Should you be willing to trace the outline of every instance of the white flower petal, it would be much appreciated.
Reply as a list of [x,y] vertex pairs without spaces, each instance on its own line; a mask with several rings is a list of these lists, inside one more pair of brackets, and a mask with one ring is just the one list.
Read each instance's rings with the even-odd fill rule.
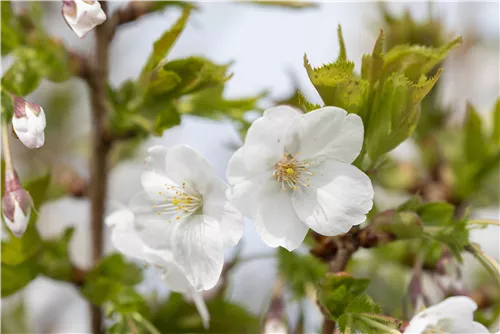
[[212,288],[216,285],[221,273],[224,260],[223,243],[220,233],[219,224],[215,221],[207,217],[200,215],[195,215],[184,222],[177,224],[174,232],[172,249],[177,263],[184,271],[188,279],[193,285],[196,290],[202,289],[207,290]]
[[208,190],[212,183],[218,180],[218,178],[214,170],[204,157],[187,145],[177,145],[167,150],[166,159],[166,175],[179,185],[184,182],[195,191],[203,195]]
[[488,333],[488,330],[482,325],[473,321],[473,314],[477,307],[476,303],[468,297],[462,296],[450,297],[443,301],[424,310],[413,317],[410,322],[404,333],[423,333],[430,328],[436,328],[445,332],[454,334],[471,333],[477,334],[482,333]]
[[228,163],[227,175],[228,181],[231,186],[226,192],[226,195],[232,204],[246,216],[253,217],[258,205],[259,194],[263,185],[267,182],[272,180],[272,169],[267,170],[259,173],[253,173],[246,168],[244,161],[244,148],[242,147],[235,152]]
[[211,188],[205,196],[203,208],[203,214],[210,217],[219,224],[220,231],[223,242],[225,248],[233,247],[238,243],[242,236],[244,227],[242,214],[232,205],[228,201],[225,194],[227,187],[228,186],[218,179],[217,182],[214,182]]
[[303,115],[293,120],[289,128],[285,138],[285,147],[287,152],[294,156],[300,151],[300,160],[312,159],[322,157],[330,157],[350,164],[359,154],[362,149],[364,128],[361,118],[355,114],[348,114],[345,110],[335,107],[325,107]]
[[265,243],[272,247],[276,247],[281,246],[291,251],[297,248],[302,242],[307,234],[308,228],[305,224],[301,222],[292,205],[289,191],[283,191],[279,183],[275,181],[266,185],[260,195],[261,197],[257,213],[253,220],[257,231]]
[[122,209],[114,212],[105,219],[105,224],[111,227],[111,242],[116,249],[127,256],[143,260],[144,255],[144,244],[137,234],[134,227],[134,222],[135,218],[133,213],[127,209]]
[[284,138],[287,130],[293,119],[301,115],[299,111],[287,106],[278,106],[265,111],[262,117],[253,122],[248,131],[245,140],[244,152],[243,154],[246,167],[250,170],[255,172],[259,172],[273,167],[276,162],[280,159],[283,154]]
[[13,117],[12,120],[13,129],[16,134],[21,142],[27,147],[31,149],[35,148],[39,148],[43,146],[45,138],[44,134],[44,130],[46,126],[46,121],[45,114],[42,108],[40,106],[40,113],[36,116],[30,108],[26,107],[25,110],[26,116],[18,118],[19,117]]
[[372,207],[374,194],[371,182],[367,175],[352,165],[334,160],[328,160],[310,168],[314,175],[310,179],[310,188],[301,187],[301,191],[294,191],[292,197],[292,203],[295,210],[300,219],[316,232],[323,235],[332,236],[347,232],[352,226],[357,225],[365,221],[366,215]]
[[141,181],[143,188],[145,192],[148,196],[150,200],[149,202],[143,201],[142,204],[149,203],[151,208],[153,208],[153,205],[161,203],[165,201],[165,194],[167,191],[167,185],[176,185],[173,181],[163,174],[159,173],[155,171],[149,171],[145,170],[141,175]]
[[75,5],[73,11],[67,11],[66,7],[63,4],[63,11],[62,9],[63,16],[68,24],[75,33],[79,38],[83,38],[87,33],[106,20],[106,15],[102,9],[100,3],[97,1],[93,1],[75,0],[74,3]]

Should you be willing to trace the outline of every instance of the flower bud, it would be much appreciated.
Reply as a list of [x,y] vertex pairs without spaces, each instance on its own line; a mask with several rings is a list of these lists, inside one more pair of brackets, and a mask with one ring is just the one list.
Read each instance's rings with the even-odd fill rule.
[[14,104],[14,114],[12,120],[13,129],[16,135],[26,147],[31,149],[43,146],[45,140],[44,131],[46,124],[46,120],[44,112],[41,106],[26,101],[20,97],[14,96],[13,100]]
[[19,238],[23,235],[27,228],[31,213],[32,199],[29,193],[20,186],[18,177],[15,171],[10,170],[6,170],[5,175],[5,186],[4,195],[2,199],[2,213],[7,226],[15,236]]
[[95,0],[73,0],[71,1],[63,1],[62,10],[62,14],[66,22],[79,38],[83,38],[87,33],[106,20],[106,15],[102,9],[100,3]]

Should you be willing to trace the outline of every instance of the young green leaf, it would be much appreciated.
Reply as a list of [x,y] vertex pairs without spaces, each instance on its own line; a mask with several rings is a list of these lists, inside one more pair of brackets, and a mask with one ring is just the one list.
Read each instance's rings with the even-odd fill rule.
[[324,279],[319,282],[318,289],[318,300],[325,308],[329,313],[333,320],[338,319],[345,311],[351,301],[365,291],[369,284],[369,280],[365,279],[356,279],[346,274],[328,274]]
[[46,241],[43,242],[43,247],[41,253],[38,258],[41,273],[46,276],[57,280],[70,281],[73,267],[71,263],[69,252],[69,245],[74,231],[74,227],[68,227],[64,232],[62,236],[58,239]]
[[[23,288],[31,282],[39,273],[39,268],[35,257],[16,265],[8,265],[2,262],[1,267],[1,297],[3,298],[12,294],[18,291]],[[2,250],[3,248],[6,246],[2,246]]]
[[295,252],[290,252],[282,248],[278,249],[278,268],[280,273],[285,280],[284,280],[296,298],[303,298],[306,294],[306,286],[309,285],[313,286],[325,276],[328,271],[327,265],[316,258],[308,254],[306,255],[300,255]]
[[225,333],[230,334],[234,333],[249,334],[258,333],[260,330],[260,321],[255,315],[251,314],[239,305],[232,303],[221,298],[217,298],[207,301],[207,307],[210,313],[210,327],[208,330],[203,328],[203,323],[194,305],[185,301],[182,295],[176,293],[172,293],[167,301],[161,305],[153,316],[153,325],[162,333]]
[[469,104],[467,107],[467,113],[464,125],[465,129],[464,150],[467,160],[471,162],[480,163],[486,158],[488,157],[489,153],[487,140],[483,132],[482,122],[480,117],[472,105]]
[[184,28],[186,24],[192,9],[193,8],[189,6],[184,8],[181,16],[171,28],[171,29],[165,32],[159,39],[154,42],[153,51],[145,65],[142,72],[141,77],[144,78],[148,75],[149,72],[153,71],[158,64],[166,57],[177,39],[180,35]]

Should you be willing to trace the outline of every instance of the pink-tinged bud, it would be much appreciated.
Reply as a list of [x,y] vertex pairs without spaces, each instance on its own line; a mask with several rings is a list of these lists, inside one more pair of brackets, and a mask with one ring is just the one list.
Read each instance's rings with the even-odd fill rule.
[[31,149],[43,146],[45,138],[44,134],[44,130],[46,126],[46,121],[45,114],[41,106],[26,101],[19,97],[15,96],[13,100],[14,104],[14,112],[12,120],[13,129],[17,137],[25,146]]
[[4,195],[2,199],[2,213],[7,226],[15,236],[19,238],[23,235],[27,228],[31,213],[32,199],[29,193],[20,186],[16,172],[11,170],[6,170],[5,175],[5,184]]
[[72,0],[74,1],[63,1],[62,10],[62,15],[69,26],[76,34],[79,38],[83,38],[87,33],[106,20],[106,15],[102,9],[100,3],[97,1]]

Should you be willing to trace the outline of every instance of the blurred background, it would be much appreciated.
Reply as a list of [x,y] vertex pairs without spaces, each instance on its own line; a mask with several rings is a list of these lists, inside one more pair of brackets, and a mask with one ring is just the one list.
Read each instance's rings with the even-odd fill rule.
[[[218,63],[233,61],[230,71],[235,74],[226,85],[225,98],[237,98],[267,93],[260,103],[262,109],[292,95],[298,87],[310,101],[320,104],[320,100],[303,67],[303,56],[306,52],[310,61],[315,66],[335,60],[338,54],[337,25],[341,23],[349,59],[359,65],[363,53],[370,53],[380,28],[385,26],[378,4],[369,2],[323,2],[313,8],[295,9],[225,2],[203,2],[192,16],[170,54],[171,59],[193,55],[202,55]],[[462,123],[466,102],[471,102],[482,115],[489,127],[492,121],[486,119],[500,92],[499,2],[453,2],[423,3],[386,2],[388,10],[398,16],[407,10],[416,21],[427,19],[430,10],[435,19],[440,20],[451,37],[462,35],[465,43],[450,55],[443,66],[445,70],[440,80],[439,101],[453,110],[452,122]],[[46,81],[29,97],[44,107],[48,119],[46,145],[34,155],[18,142],[14,147],[16,165],[20,174],[26,177],[39,175],[50,166],[60,178],[71,177],[68,170],[80,176],[83,183],[88,177],[88,135],[90,128],[90,110],[88,90],[80,79],[72,79],[61,85]],[[161,138],[154,138],[143,144],[132,157],[119,163],[112,171],[110,179],[109,204],[126,203],[140,188],[140,176],[146,146],[153,144],[171,145],[185,143],[200,151],[224,179],[226,165],[232,153],[243,141],[231,120],[213,120],[185,115],[180,126],[167,130]],[[2,300],[2,313],[23,303],[27,329],[33,333],[89,333],[89,307],[73,286],[38,276],[25,290]],[[250,222],[246,222],[241,257],[257,255],[265,258],[247,261],[234,269],[230,277],[229,298],[259,316],[267,308],[276,272],[273,250],[261,241]],[[121,28],[114,39],[110,56],[110,79],[112,85],[118,86],[126,80],[137,77],[156,40],[179,16],[180,10],[173,8],[136,21]],[[57,236],[68,226],[76,226],[70,253],[74,263],[83,268],[91,266],[90,252],[89,203],[86,199],[63,197],[39,208],[38,227],[43,237]],[[93,52],[93,33],[80,40],[66,25],[60,14],[60,2],[44,2],[45,24],[49,32],[58,37],[71,48],[85,54]],[[500,235],[497,227],[474,231],[473,240],[479,242],[487,254],[500,261]],[[154,293],[163,296],[169,293],[153,270],[146,268],[147,274],[139,289],[147,294]],[[400,194],[377,189],[376,200],[380,208],[393,207],[408,198]],[[312,301],[306,305],[306,332],[318,331],[322,317]],[[413,142],[407,141],[393,152],[398,159],[411,161],[415,156]],[[474,217],[499,219],[498,206],[471,212]],[[477,264],[467,257],[465,277],[473,280]],[[289,303],[288,315],[293,324],[297,316],[298,306]],[[8,68],[12,59],[2,57],[2,71]],[[125,2],[110,2],[111,11]],[[2,329],[9,318],[3,317]],[[106,251],[114,251],[109,243]]]

